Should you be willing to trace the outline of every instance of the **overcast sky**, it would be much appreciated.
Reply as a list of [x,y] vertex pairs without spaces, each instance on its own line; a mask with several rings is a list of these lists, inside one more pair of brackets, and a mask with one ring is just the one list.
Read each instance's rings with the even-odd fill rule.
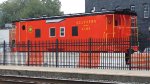
[[[61,10],[62,12],[63,10],[65,14],[76,13],[81,13],[85,12],[85,0],[60,0],[62,5]],[[0,4],[1,3],[5,1],[7,0],[0,0]]]

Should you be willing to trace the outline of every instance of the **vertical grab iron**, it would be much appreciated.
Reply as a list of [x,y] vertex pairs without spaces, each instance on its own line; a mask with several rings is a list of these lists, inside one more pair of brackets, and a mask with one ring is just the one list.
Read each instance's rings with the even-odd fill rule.
[[28,50],[27,49],[28,53],[28,66],[30,66],[30,41],[28,40],[27,44],[27,48]]
[[3,65],[6,65],[6,42],[4,40],[3,47]]
[[92,67],[92,63],[91,59],[92,61],[92,55],[91,57],[92,53],[91,49],[92,45],[92,42],[91,44],[92,39],[90,37],[89,39],[89,65],[91,69]]
[[56,52],[55,50],[56,54],[56,67],[58,67],[58,51],[59,53],[58,45],[59,41],[58,43],[58,39],[56,39],[56,50],[55,48]]
[[132,65],[131,63],[133,62],[131,62],[132,60],[131,53],[132,55],[132,46],[131,48],[132,44],[132,34],[129,39],[129,43],[130,41],[129,46],[129,51],[128,49],[129,57],[129,70],[133,69],[132,68],[131,64]]

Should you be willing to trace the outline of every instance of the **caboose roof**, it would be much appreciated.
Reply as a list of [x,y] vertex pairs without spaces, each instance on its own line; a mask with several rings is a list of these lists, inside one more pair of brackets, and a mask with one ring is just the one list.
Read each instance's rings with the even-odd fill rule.
[[55,16],[47,17],[33,18],[22,19],[14,21],[15,22],[26,21],[30,21],[43,20],[56,19],[68,18],[75,17],[79,17],[88,16],[99,15],[112,14],[118,14],[131,15],[136,16],[138,15],[134,12],[129,10],[116,10],[118,11],[114,10],[116,11],[107,11],[101,12],[87,13],[81,13],[71,14],[67,14],[60,16]]

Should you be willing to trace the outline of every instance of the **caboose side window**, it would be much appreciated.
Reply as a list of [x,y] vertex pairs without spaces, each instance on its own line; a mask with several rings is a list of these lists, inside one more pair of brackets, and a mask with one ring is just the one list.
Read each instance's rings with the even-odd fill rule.
[[22,30],[26,30],[24,29],[26,28],[24,24],[22,27]]
[[118,20],[115,20],[115,26],[118,26],[119,24]]
[[53,37],[55,36],[55,28],[50,28],[50,36]]
[[41,36],[41,30],[39,29],[35,29],[35,36],[36,38],[40,38]]
[[60,37],[65,37],[65,27],[60,27]]
[[73,26],[72,29],[72,36],[78,36],[78,27],[77,26]]
[[115,26],[117,26],[121,25],[121,19],[119,17],[115,19]]

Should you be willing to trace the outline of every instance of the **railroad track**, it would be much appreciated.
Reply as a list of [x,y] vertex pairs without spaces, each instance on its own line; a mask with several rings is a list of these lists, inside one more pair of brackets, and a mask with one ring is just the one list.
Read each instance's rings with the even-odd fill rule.
[[29,82],[19,81],[5,80],[0,80],[0,84],[37,84],[33,82]]
[[39,78],[35,78],[23,77],[9,76],[0,76],[0,84],[115,84],[113,83],[107,83],[109,82],[105,83],[96,82],[82,81],[68,80],[63,80],[53,79]]

